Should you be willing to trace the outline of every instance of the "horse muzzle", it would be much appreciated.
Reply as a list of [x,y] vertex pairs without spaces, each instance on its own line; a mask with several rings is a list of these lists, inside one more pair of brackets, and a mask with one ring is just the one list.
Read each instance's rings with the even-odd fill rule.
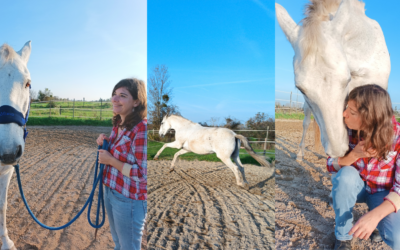
[[19,160],[22,155],[22,147],[23,146],[19,145],[14,152],[9,153],[11,152],[4,153],[0,155],[0,160],[2,164],[3,165],[15,165]]

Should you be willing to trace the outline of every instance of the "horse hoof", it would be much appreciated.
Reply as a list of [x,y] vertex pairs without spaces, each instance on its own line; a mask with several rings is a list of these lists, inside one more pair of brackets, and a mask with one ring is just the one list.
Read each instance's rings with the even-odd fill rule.
[[245,184],[239,184],[239,188],[240,187],[246,190],[249,190],[249,184],[247,183],[243,183]]
[[303,161],[303,157],[301,156],[297,156],[296,161],[301,162]]
[[173,169],[170,169],[169,172],[170,173],[176,170]]
[[158,157],[154,157],[153,160],[158,160]]

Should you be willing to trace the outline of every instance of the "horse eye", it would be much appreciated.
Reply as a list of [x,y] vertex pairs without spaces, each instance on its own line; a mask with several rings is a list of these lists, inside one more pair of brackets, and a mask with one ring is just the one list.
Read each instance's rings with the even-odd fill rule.
[[25,88],[27,88],[31,86],[31,80],[28,80],[26,83]]

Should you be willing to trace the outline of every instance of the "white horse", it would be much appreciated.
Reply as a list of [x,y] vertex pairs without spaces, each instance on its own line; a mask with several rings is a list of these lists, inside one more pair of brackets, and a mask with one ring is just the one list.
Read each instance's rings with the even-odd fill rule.
[[[231,169],[236,177],[237,185],[247,189],[249,188],[248,183],[245,177],[244,169],[239,157],[240,142],[242,141],[245,148],[248,153],[263,166],[270,166],[270,165],[263,156],[257,155],[252,149],[244,136],[235,134],[233,131],[226,128],[204,127],[180,116],[174,115],[168,115],[163,118],[159,132],[162,137],[172,129],[175,129],[175,141],[173,142],[164,144],[163,147],[159,150],[154,158],[156,160],[166,147],[182,149],[176,153],[171,164],[170,172],[174,170],[174,167],[177,157],[188,152],[193,152],[197,154],[209,154],[216,153],[217,157]],[[238,175],[240,170],[242,178]],[[234,160],[235,164],[231,161],[231,157]]]
[[295,85],[303,94],[307,103],[310,107],[320,128],[322,144],[326,153],[332,157],[344,156],[348,148],[348,137],[342,114],[346,96],[355,87],[367,84],[376,84],[386,89],[390,72],[390,60],[383,33],[378,23],[365,15],[364,3],[354,0],[312,0],[306,11],[307,17],[302,21],[303,25],[297,25],[282,6],[276,3],[276,13],[279,24],[293,48],[295,52],[293,63],[295,75]]
[[[27,68],[27,64],[31,53],[31,44],[29,40],[20,51],[16,52],[9,46],[5,44],[0,47],[0,106],[7,105],[12,107],[23,114],[27,113],[29,107],[30,97],[29,91],[30,79],[30,74]],[[8,232],[6,226],[6,218],[7,196],[8,186],[14,170],[13,166],[18,162],[24,151],[25,144],[24,139],[24,130],[16,123],[0,124],[0,187],[0,236],[3,244],[0,250],[11,249],[16,249],[13,242],[8,236]]]

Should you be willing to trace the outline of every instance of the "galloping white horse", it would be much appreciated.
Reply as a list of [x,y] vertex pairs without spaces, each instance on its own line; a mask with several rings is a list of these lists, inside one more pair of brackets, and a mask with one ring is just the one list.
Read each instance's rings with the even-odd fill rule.
[[[0,106],[7,105],[24,114],[28,111],[30,99],[29,89],[30,81],[30,74],[27,68],[27,64],[31,53],[31,44],[29,40],[20,51],[16,52],[9,46],[5,44],[0,47]],[[1,250],[9,249],[16,250],[13,241],[10,240],[6,227],[6,218],[7,196],[8,186],[14,170],[13,166],[17,163],[24,151],[25,144],[24,139],[24,130],[17,123],[11,123],[7,124],[0,124],[0,211],[0,236],[3,244]],[[1,111],[0,116],[7,115]]]
[[355,87],[367,84],[376,84],[386,89],[390,72],[390,60],[383,33],[378,23],[365,15],[364,3],[354,0],[312,0],[306,11],[307,16],[302,22],[303,26],[297,25],[282,6],[276,3],[276,13],[279,24],[293,48],[295,52],[293,63],[295,75],[295,85],[303,94],[306,102],[311,109],[320,128],[322,144],[326,153],[332,157],[344,156],[348,148],[348,137],[343,120],[344,101],[349,92]]
[[[159,132],[160,136],[167,134],[169,130],[174,129],[175,131],[175,141],[173,142],[164,144],[162,148],[159,150],[154,158],[156,160],[166,147],[182,149],[176,153],[171,164],[170,172],[174,170],[174,165],[178,156],[189,152],[193,152],[197,154],[209,154],[216,153],[217,157],[231,169],[236,177],[237,185],[248,189],[249,187],[245,177],[244,169],[239,157],[240,142],[242,141],[245,148],[248,153],[263,166],[271,166],[264,157],[257,155],[252,149],[244,136],[235,134],[234,132],[226,128],[204,127],[180,116],[174,115],[168,115],[163,118]],[[235,161],[236,165],[231,161],[231,157]],[[240,170],[242,178],[238,175]]]

